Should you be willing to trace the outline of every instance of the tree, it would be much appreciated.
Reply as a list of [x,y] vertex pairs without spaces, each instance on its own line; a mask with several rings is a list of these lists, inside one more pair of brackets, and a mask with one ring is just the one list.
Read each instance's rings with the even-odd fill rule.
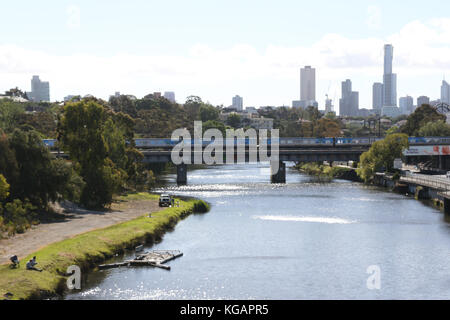
[[204,122],[202,127],[203,129],[203,133],[209,129],[216,129],[220,130],[224,138],[226,135],[226,129],[225,125],[222,122],[211,120],[208,121]]
[[200,118],[203,122],[210,121],[218,120],[219,116],[219,111],[214,107],[210,105],[204,104],[202,104],[199,109],[199,112]]
[[196,96],[188,96],[184,108],[186,112],[188,121],[191,122],[198,120],[199,112],[200,108],[203,103],[200,97]]
[[133,117],[136,117],[137,113],[137,109],[135,100],[131,99],[129,96],[125,95],[121,95],[118,97],[112,96],[109,101],[109,105],[113,108],[114,111],[118,112],[122,112],[127,114]]
[[227,119],[227,124],[234,128],[235,129],[239,128],[241,124],[241,118],[238,114],[234,113],[233,113],[229,115]]
[[415,112],[410,115],[407,119],[407,123],[401,128],[401,132],[406,134],[410,136],[418,136],[420,128],[430,122],[441,121],[439,120],[445,121],[446,117],[443,115],[438,113],[436,109],[429,105],[425,104],[415,110]]
[[54,160],[48,149],[46,148],[37,132],[34,131],[26,132],[16,129],[10,137],[10,147],[13,151],[18,165],[18,175],[8,182],[11,184],[11,198],[15,199],[28,200],[35,206],[40,209],[47,210],[48,203],[58,200],[65,188],[70,178],[70,170],[57,170],[56,166],[57,160]]
[[9,190],[10,186],[7,182],[5,177],[1,174],[0,175],[0,202],[8,198],[9,194]]
[[375,142],[371,147],[368,152],[363,153],[360,158],[360,162],[357,171],[358,174],[366,183],[372,180],[376,172],[383,170],[390,173],[393,169],[394,159],[402,157],[403,151],[409,147],[408,136],[404,134],[393,134],[388,136],[383,140]]
[[320,118],[322,119],[318,120],[316,125],[314,128],[314,136],[317,137],[337,137],[341,136],[341,129],[339,124],[337,121],[326,118]]
[[446,136],[450,136],[450,125],[449,125],[445,122],[441,120],[434,122],[429,122],[427,123],[419,129],[418,135],[422,137],[433,137]]
[[21,90],[17,87],[15,88],[13,88],[7,91],[5,91],[5,96],[16,97],[20,97],[28,100],[27,93]]
[[[120,170],[120,159],[116,159],[119,163],[116,165],[108,156],[115,158],[124,152],[125,137],[120,129],[114,129],[114,123],[111,123],[110,116],[104,107],[95,101],[91,100],[84,100],[74,103],[70,103],[65,106],[64,113],[60,123],[59,134],[63,149],[69,153],[72,160],[76,161],[79,165],[78,170],[80,175],[86,183],[81,194],[81,203],[90,208],[100,208],[111,203],[113,194],[117,192],[126,178],[123,170]],[[112,146],[117,143],[119,146]]]
[[24,107],[20,103],[14,102],[10,100],[5,100],[1,99],[0,102],[0,129],[7,133],[11,133],[17,126],[16,121],[19,115],[24,114]]

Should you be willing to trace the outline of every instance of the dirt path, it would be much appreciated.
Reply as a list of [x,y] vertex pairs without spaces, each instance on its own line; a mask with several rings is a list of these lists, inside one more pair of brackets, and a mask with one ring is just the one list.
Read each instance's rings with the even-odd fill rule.
[[111,212],[101,212],[89,211],[67,206],[61,209],[61,213],[65,216],[62,221],[41,224],[35,227],[23,234],[19,234],[9,239],[4,239],[0,240],[0,264],[9,263],[9,257],[15,254],[21,259],[45,246],[74,236],[83,233],[97,229],[103,228],[139,217],[147,213],[155,212],[160,210],[157,200],[136,200],[131,202],[117,203],[113,204]]

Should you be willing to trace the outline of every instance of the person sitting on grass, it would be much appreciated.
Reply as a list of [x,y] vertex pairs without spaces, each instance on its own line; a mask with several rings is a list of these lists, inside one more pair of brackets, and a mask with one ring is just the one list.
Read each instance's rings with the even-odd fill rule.
[[18,267],[20,264],[20,262],[17,255],[13,255],[15,256],[10,257],[10,262],[11,260],[12,264],[11,266],[14,268]]
[[30,260],[26,265],[27,270],[30,270],[42,272],[42,270],[35,267],[36,264],[37,266],[36,257],[32,257],[34,258]]

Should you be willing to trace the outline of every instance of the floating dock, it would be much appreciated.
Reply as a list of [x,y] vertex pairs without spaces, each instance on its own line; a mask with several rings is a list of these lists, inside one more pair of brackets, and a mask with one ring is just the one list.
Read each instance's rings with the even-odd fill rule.
[[176,250],[154,250],[149,252],[148,252],[137,255],[133,260],[128,260],[120,263],[106,264],[100,265],[97,267],[101,270],[122,267],[127,266],[146,266],[155,267],[167,270],[171,270],[170,266],[164,264],[179,257],[183,256],[183,252]]

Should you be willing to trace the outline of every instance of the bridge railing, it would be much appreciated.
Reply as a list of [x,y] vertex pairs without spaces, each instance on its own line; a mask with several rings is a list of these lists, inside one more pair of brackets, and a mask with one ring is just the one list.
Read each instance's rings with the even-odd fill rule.
[[450,181],[449,179],[433,176],[424,175],[420,174],[412,174],[414,175],[401,176],[400,181],[422,185],[430,187],[437,189],[446,190],[450,190]]

